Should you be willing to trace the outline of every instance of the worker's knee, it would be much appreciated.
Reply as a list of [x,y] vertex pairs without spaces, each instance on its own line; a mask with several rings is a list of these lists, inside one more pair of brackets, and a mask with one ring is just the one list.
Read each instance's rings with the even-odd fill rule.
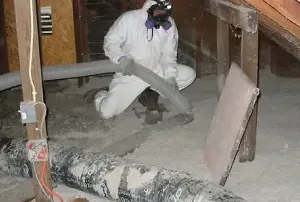
[[184,88],[192,84],[196,78],[196,71],[192,68],[188,66],[180,64],[178,64],[178,78],[177,80],[179,87]]
[[115,116],[116,114],[114,109],[107,107],[102,103],[102,105],[100,107],[100,114],[103,119],[109,119]]
[[186,80],[188,85],[189,85],[194,82],[194,81],[196,78],[196,72],[193,68],[186,66],[187,67],[186,71],[187,69],[187,79]]
[[108,106],[107,99],[107,92],[105,91],[101,91],[97,93],[95,97],[95,106],[96,110],[100,115],[102,118],[107,119],[112,118],[115,114],[115,112],[113,108],[109,105]]
[[105,111],[101,111],[101,117],[104,119],[109,119],[113,117],[114,115],[112,113],[108,113]]

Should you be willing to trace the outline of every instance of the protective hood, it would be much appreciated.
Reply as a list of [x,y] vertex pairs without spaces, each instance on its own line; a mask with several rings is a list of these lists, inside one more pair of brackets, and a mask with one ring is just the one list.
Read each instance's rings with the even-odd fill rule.
[[156,4],[156,2],[152,0],[146,0],[146,1],[143,6],[142,9],[142,10],[146,10],[147,11],[152,5]]

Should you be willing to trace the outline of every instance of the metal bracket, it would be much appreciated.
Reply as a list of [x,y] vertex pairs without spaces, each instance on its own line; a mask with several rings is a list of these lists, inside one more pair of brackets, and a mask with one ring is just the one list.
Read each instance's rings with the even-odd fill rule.
[[23,124],[34,123],[38,122],[37,121],[35,106],[35,103],[31,101],[27,101],[29,102],[21,102],[20,105],[20,109],[19,111],[21,115],[21,120]]

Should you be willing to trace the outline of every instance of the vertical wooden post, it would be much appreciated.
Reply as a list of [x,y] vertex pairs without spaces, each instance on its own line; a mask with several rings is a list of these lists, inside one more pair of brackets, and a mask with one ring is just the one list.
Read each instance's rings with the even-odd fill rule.
[[[36,102],[40,102],[43,103],[43,91],[42,87],[41,66],[40,56],[39,41],[39,36],[37,20],[36,0],[26,1],[14,0],[15,8],[16,19],[17,35],[18,42],[19,54],[21,73],[23,96],[23,101],[33,101],[33,90],[31,86],[30,78],[30,72],[32,77],[32,81],[36,89]],[[27,124],[26,127],[29,141],[30,140],[40,139],[40,131],[35,129],[40,127],[43,113],[43,109],[41,105],[37,104],[36,107],[37,123],[31,124]],[[36,202],[51,202],[48,198],[43,192],[37,180],[35,175],[33,175],[34,185],[34,189],[36,197]],[[33,28],[34,32],[33,39],[33,47],[32,68],[31,73],[29,70],[29,64],[31,33],[31,15],[33,16]],[[47,162],[45,174],[45,182],[51,190],[51,187],[49,183],[50,179],[49,168],[49,163]],[[36,163],[32,164],[32,168],[34,167],[37,172],[38,177],[40,176],[40,172],[42,168],[42,163]],[[33,13],[31,14],[30,8],[30,3],[32,2]],[[42,127],[45,134],[46,129],[45,122]]]
[[194,6],[199,8],[199,9],[197,13],[195,14],[196,22],[195,24],[196,28],[196,47],[195,60],[196,64],[195,65],[195,69],[197,78],[200,78],[201,76],[202,71],[201,70],[202,67],[201,66],[203,62],[203,57],[201,47],[201,43],[204,37],[203,36],[204,12],[204,2],[202,1],[197,1],[196,5]]
[[[250,79],[258,86],[258,32],[252,33],[247,32],[243,30],[242,32],[241,51],[241,68]],[[257,102],[249,120],[244,135],[243,139],[240,146],[239,161],[242,162],[253,161],[255,158],[256,144],[257,122]]]
[[229,44],[229,24],[221,19],[219,17],[217,20],[217,72],[218,76],[217,80],[218,84],[218,99],[223,89],[225,82],[229,69],[229,51],[230,53]]
[[[87,25],[87,21],[86,4],[84,1],[80,0],[74,0],[72,1],[73,5],[74,25],[75,29],[75,33],[76,53],[76,57],[77,63],[84,62],[88,62],[88,46]],[[89,82],[89,77],[80,77],[82,78],[78,78],[78,87],[82,87],[84,84]]]
[[121,11],[122,13],[127,11],[128,9],[128,0],[120,0],[121,2]]
[[4,16],[3,0],[1,0],[0,3],[0,75],[9,71],[8,64],[7,46],[6,39],[5,27]]

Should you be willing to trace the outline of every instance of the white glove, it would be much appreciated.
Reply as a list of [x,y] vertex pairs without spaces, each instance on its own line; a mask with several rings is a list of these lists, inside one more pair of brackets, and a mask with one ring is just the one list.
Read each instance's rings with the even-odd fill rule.
[[122,70],[123,75],[127,75],[131,76],[134,72],[135,71],[134,60],[125,56],[122,56],[119,60],[119,64]]

